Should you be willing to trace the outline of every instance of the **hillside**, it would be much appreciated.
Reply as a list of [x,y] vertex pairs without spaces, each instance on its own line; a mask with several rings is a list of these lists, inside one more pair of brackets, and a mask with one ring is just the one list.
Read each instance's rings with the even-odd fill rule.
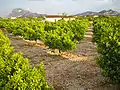
[[15,8],[17,9],[13,9],[12,12],[6,17],[34,17],[45,16],[45,14],[41,14],[30,12],[30,11],[19,8]]
[[120,16],[120,13],[111,9],[109,10],[103,10],[99,12],[95,12],[89,11],[83,13],[79,13],[74,16],[81,16],[94,15],[105,15],[116,16]]

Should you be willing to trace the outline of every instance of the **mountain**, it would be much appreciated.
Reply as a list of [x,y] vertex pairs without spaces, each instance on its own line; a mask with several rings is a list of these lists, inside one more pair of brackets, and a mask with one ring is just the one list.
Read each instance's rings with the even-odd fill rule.
[[80,13],[79,13],[74,16],[85,16],[90,15],[94,15],[99,14],[97,12],[87,11],[88,12]]
[[103,10],[99,12],[95,12],[89,11],[83,13],[79,13],[73,16],[81,16],[94,15],[105,15],[116,16],[120,16],[120,12],[112,10],[112,9],[108,10]]
[[109,15],[118,16],[120,13],[116,11],[114,11],[111,9],[109,10],[104,10],[99,12],[100,15]]
[[12,12],[6,17],[34,17],[45,16],[45,14],[40,14],[31,12],[27,10],[25,10],[21,8],[15,8],[17,9],[13,9]]

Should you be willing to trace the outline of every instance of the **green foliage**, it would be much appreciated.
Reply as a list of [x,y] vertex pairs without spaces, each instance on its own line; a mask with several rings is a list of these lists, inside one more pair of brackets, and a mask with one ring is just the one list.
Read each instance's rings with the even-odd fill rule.
[[94,42],[96,42],[97,43],[98,51],[100,54],[100,56],[98,60],[97,61],[98,64],[102,70],[103,74],[108,77],[113,81],[119,83],[120,83],[120,17],[101,17],[103,16],[100,17],[94,21]]
[[63,51],[71,50],[76,48],[76,43],[80,41],[80,40],[84,38],[85,31],[89,28],[88,27],[89,23],[87,19],[83,18],[85,19],[81,18],[75,18],[75,20],[72,20],[66,21],[63,19],[60,20],[56,22],[50,22],[46,21],[45,24],[45,30],[48,34],[46,36],[47,40],[46,38],[45,44],[49,46],[49,48],[55,49],[56,48]]
[[89,15],[86,17],[89,21],[93,21],[94,19],[94,15]]
[[53,90],[53,88],[49,86],[48,85],[45,79],[45,72],[43,66],[44,66],[43,63],[40,63],[39,67],[37,68],[30,66],[29,61],[28,63],[28,59],[24,58],[21,53],[13,53],[13,49],[10,45],[10,42],[8,38],[4,36],[4,35],[0,30],[0,90]]
[[[46,41],[45,40],[45,44],[49,46],[49,48],[56,49],[56,48],[63,51],[71,50],[75,48],[75,44],[71,39],[69,35],[65,33],[61,33],[62,34],[60,35],[57,34],[61,34],[59,33],[55,32],[58,31],[56,30],[53,32],[49,33],[47,37],[48,37]],[[59,28],[58,30],[59,31]]]
[[71,29],[74,34],[74,40],[80,41],[80,40],[84,38],[84,35],[85,33],[88,29],[89,23],[87,19],[82,19],[76,18],[75,20],[71,21],[69,21],[70,25],[69,25]]
[[44,42],[45,44],[49,46],[49,48],[62,50],[63,51],[71,50],[75,48],[76,43],[80,41],[80,40],[84,38],[85,31],[88,29],[89,23],[88,19],[81,17],[83,18],[80,17],[76,18],[74,19],[76,20],[72,20],[66,21],[63,19],[60,20],[55,22],[51,22],[47,21],[43,22],[42,19],[38,18],[20,18],[14,19],[0,20],[0,26],[5,28],[11,33],[14,35],[22,36],[24,39],[31,40],[36,40],[34,41],[40,40]]

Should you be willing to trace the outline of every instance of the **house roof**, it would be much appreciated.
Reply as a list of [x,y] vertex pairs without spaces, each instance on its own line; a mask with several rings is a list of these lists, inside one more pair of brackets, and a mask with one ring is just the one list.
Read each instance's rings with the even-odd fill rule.
[[75,16],[66,16],[54,15],[46,15],[46,18],[73,18]]

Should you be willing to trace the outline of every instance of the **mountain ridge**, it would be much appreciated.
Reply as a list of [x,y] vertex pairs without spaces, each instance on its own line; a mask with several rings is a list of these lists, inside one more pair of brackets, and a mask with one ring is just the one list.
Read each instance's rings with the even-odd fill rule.
[[88,11],[81,13],[76,14],[73,16],[81,16],[94,15],[103,15],[116,16],[120,16],[120,12],[112,10],[113,9],[108,9],[110,10],[103,10],[99,12]]
[[[16,8],[12,10],[12,12],[6,17],[36,17],[45,16],[48,14],[42,14],[34,13],[28,10],[25,10],[21,8]],[[120,12],[112,10],[113,9],[108,9],[110,10],[103,10],[99,12],[88,11],[81,13],[74,14],[73,16],[81,16],[94,15],[105,15],[116,16],[120,16]]]

